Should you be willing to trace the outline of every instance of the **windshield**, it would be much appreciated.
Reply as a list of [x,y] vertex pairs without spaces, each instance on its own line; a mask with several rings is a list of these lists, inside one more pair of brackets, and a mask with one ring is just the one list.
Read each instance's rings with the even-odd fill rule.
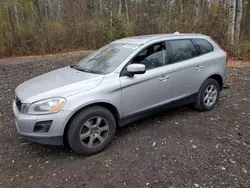
[[81,71],[93,73],[98,74],[105,74],[109,73],[113,71],[130,55],[139,47],[137,45],[123,44],[115,43],[111,43],[101,48],[88,56],[81,60],[79,64],[78,64],[71,67]]

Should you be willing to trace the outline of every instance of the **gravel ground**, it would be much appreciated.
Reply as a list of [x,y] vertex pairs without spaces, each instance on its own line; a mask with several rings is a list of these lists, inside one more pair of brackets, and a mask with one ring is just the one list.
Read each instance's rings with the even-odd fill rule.
[[28,79],[48,71],[71,64],[78,60],[80,55],[68,57],[58,57],[38,59],[19,62],[18,58],[7,62],[0,62],[0,188],[19,187],[29,188],[52,187],[106,188],[127,187],[131,188],[150,187],[156,188],[203,187],[226,187],[250,187],[250,68],[229,68],[229,77],[231,88],[222,92],[219,103],[213,111],[201,113],[185,107],[178,108],[163,112],[153,117],[150,117],[135,124],[119,129],[115,141],[104,151],[96,155],[87,157],[74,154],[69,148],[46,146],[28,142],[19,137],[16,130],[12,113],[11,103],[14,98],[14,88],[19,84]]

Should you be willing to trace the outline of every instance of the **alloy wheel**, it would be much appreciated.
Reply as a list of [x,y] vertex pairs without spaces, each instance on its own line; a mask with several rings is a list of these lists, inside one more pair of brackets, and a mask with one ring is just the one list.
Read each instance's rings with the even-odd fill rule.
[[204,95],[204,102],[207,107],[210,107],[214,105],[217,99],[218,91],[217,92],[217,87],[213,85],[209,85],[206,89]]
[[90,148],[94,148],[99,146],[103,144],[106,139],[107,139],[109,131],[109,125],[105,119],[101,117],[95,117],[86,121],[82,126],[79,133],[79,137],[82,144],[86,147]]

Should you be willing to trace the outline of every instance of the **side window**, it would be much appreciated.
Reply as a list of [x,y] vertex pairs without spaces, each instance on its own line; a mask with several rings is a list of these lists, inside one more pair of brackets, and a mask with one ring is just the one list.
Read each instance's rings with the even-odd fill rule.
[[213,51],[214,49],[213,47],[207,40],[203,39],[192,39],[195,44],[200,48],[202,54],[208,53]]
[[167,64],[169,60],[166,50],[165,43],[157,43],[159,44],[155,44],[145,49],[141,52],[133,59],[131,63],[136,63],[143,64],[145,65],[147,70],[148,70],[162,66],[166,65]]
[[169,43],[172,49],[172,59],[171,57],[172,63],[173,63],[185,60],[190,59],[199,55],[199,53],[196,49],[194,45],[191,40],[187,39],[182,39],[184,40],[173,40],[169,41]]
[[147,53],[148,49],[146,49],[142,51],[138,56],[142,57],[147,55]]

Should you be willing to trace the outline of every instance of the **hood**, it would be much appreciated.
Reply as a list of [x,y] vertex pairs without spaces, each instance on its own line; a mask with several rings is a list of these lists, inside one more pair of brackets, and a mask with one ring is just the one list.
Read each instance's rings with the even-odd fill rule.
[[96,87],[100,84],[104,77],[104,75],[95,74],[83,72],[73,69],[69,67],[65,67],[39,76],[29,80],[21,84],[16,88],[15,93],[18,98],[24,103],[31,103],[36,101],[53,97],[65,97],[86,91],[92,89]]

